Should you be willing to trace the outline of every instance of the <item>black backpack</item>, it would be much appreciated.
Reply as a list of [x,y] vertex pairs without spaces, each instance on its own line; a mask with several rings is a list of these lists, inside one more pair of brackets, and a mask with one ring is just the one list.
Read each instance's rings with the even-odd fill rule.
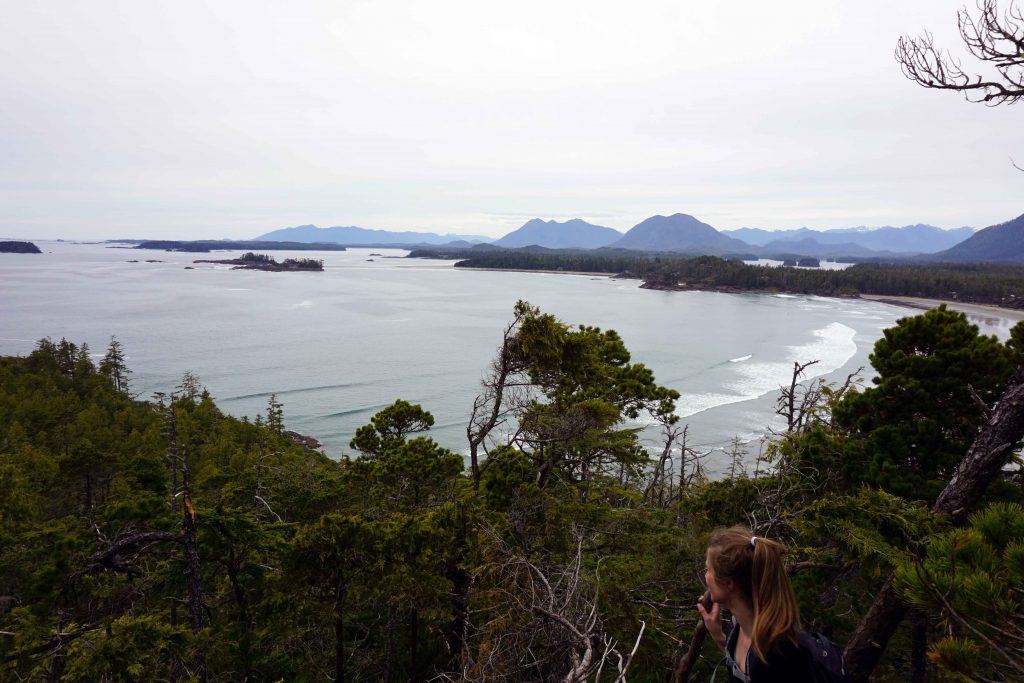
[[848,683],[842,650],[825,636],[820,634],[801,631],[798,636],[800,647],[810,654],[812,673],[815,683]]

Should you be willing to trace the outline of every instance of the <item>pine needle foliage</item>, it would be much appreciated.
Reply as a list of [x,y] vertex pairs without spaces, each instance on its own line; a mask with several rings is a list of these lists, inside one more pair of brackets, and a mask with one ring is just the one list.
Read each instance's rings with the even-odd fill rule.
[[848,554],[875,571],[887,570],[913,557],[913,550],[918,541],[935,528],[937,523],[922,503],[910,501],[882,490],[864,486],[853,495],[828,494],[811,504],[803,516],[801,524],[803,533],[813,538],[831,539],[831,545]]
[[974,514],[968,527],[949,531],[931,537],[924,558],[901,563],[896,574],[896,589],[905,601],[937,618],[945,635],[929,649],[929,659],[960,680],[1024,680],[1024,657],[1021,646],[1024,641],[1024,507],[1016,503],[996,503]]

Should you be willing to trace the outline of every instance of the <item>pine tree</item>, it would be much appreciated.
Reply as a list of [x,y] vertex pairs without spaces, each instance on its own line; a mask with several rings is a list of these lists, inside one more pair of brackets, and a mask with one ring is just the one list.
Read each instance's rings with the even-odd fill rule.
[[109,378],[117,391],[125,395],[129,395],[129,385],[128,376],[132,373],[126,363],[123,347],[116,336],[112,336],[106,353],[100,363],[99,372]]
[[941,621],[946,636],[931,646],[928,657],[953,675],[955,680],[1019,680],[1024,678],[1024,652],[1021,648],[1024,636],[1024,507],[1016,503],[999,503],[971,515],[969,527],[949,531],[931,539],[924,560],[904,562],[897,571],[895,584],[898,594],[911,605],[925,611]]
[[951,311],[943,305],[926,313],[898,320],[896,326],[885,330],[883,338],[876,343],[870,361],[878,375],[872,380],[875,386],[845,396],[834,408],[835,422],[849,433],[842,467],[849,483],[877,486],[902,496],[933,501],[963,456],[1013,372],[1012,353],[993,337],[981,335],[963,313]]
[[267,412],[267,417],[266,424],[274,433],[279,435],[283,432],[284,426],[284,421],[283,404],[277,400],[276,395],[272,393],[268,401]]

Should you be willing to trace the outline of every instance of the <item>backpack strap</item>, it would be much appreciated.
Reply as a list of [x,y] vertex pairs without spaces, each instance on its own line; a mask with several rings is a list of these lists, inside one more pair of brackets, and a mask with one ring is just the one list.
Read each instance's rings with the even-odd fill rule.
[[724,661],[731,672],[732,676],[744,683],[750,683],[750,679],[749,674],[741,669],[735,659],[735,652],[738,640],[739,632],[739,626],[734,616],[731,622],[731,628],[727,637],[725,648],[725,656]]

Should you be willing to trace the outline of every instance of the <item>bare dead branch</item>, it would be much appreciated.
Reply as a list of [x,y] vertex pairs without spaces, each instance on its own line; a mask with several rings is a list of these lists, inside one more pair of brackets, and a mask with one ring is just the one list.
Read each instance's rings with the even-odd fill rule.
[[70,642],[84,635],[101,630],[101,626],[94,625],[68,632],[60,632],[56,633],[43,643],[37,646],[16,651],[6,655],[0,660],[0,664],[5,664],[16,661],[23,658],[58,650],[62,648]]
[[474,400],[466,433],[470,448],[470,465],[474,488],[479,488],[480,478],[487,462],[480,462],[480,449],[487,451],[486,442],[493,432],[504,424],[510,415],[509,404],[515,405],[522,400],[521,394],[531,385],[520,376],[526,370],[517,341],[519,327],[525,315],[525,311],[517,307],[515,317],[505,328],[501,344],[487,374],[481,381],[482,391]]
[[959,10],[957,19],[960,36],[969,54],[977,61],[990,67],[994,73],[989,77],[965,72],[960,62],[935,45],[933,35],[927,32],[915,39],[905,35],[898,40],[895,57],[906,77],[924,87],[962,92],[969,101],[995,106],[1001,104],[1012,104],[1024,98],[1024,20],[1012,0],[1006,12],[1000,14],[997,0],[979,0],[977,19],[965,9]]
[[156,543],[167,542],[181,543],[185,539],[181,535],[173,532],[159,531],[124,533],[114,538],[106,547],[92,554],[84,567],[70,575],[68,581],[72,582],[87,574],[102,571],[109,571],[130,574],[134,573],[135,565],[141,556]]

